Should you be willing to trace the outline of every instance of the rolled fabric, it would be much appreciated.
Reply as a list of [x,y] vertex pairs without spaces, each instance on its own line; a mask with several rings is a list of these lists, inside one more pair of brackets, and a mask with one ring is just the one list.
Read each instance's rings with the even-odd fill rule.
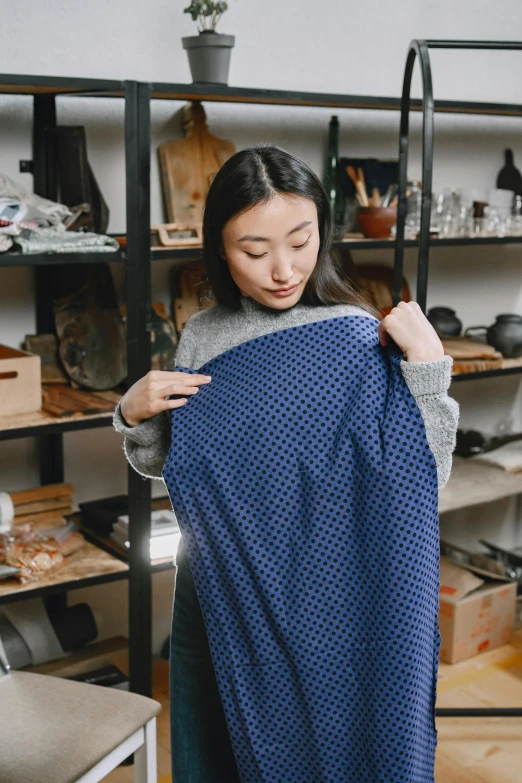
[[98,630],[94,616],[92,611],[88,604],[80,603],[57,611],[49,612],[49,618],[59,642],[64,651],[67,652],[83,647],[96,639],[98,635]]
[[47,662],[65,657],[65,652],[62,647],[46,611],[44,603],[40,597],[8,605],[4,607],[5,614],[18,633],[23,639],[30,651],[33,665],[39,665]]
[[32,664],[32,657],[31,652],[24,640],[6,616],[4,612],[0,612],[0,643],[3,648],[5,657],[12,669],[21,669]]

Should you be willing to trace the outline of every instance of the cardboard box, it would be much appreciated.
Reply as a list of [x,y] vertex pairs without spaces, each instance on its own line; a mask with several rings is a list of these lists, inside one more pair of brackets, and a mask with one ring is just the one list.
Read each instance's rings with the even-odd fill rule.
[[446,557],[441,557],[439,608],[439,625],[441,636],[441,659],[449,663],[456,662],[509,642],[513,629],[515,617],[517,584],[515,580],[469,565],[457,565]]
[[42,402],[41,371],[41,358],[36,355],[0,344],[0,416],[7,416],[35,412],[41,410]]

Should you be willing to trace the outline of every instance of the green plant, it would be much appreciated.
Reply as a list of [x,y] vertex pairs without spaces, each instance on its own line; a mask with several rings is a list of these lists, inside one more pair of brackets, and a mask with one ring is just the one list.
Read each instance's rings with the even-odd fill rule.
[[184,13],[189,13],[194,21],[199,21],[199,33],[215,31],[216,26],[222,15],[228,8],[228,2],[215,2],[211,0],[192,0],[189,6],[184,9]]

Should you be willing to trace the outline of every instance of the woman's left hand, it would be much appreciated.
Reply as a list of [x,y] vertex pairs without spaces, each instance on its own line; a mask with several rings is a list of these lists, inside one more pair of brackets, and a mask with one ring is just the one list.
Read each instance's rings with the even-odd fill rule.
[[408,362],[426,362],[440,360],[445,356],[442,343],[435,330],[422,311],[417,302],[413,301],[407,302],[401,301],[380,322],[378,328],[379,341],[383,345],[387,344],[389,335],[402,350]]

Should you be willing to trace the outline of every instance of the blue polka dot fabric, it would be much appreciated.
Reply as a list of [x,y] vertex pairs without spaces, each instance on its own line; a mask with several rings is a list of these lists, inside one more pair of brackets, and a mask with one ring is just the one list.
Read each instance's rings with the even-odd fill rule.
[[[248,340],[210,360],[198,370],[213,377],[183,407],[172,411],[172,445],[162,473],[182,532],[205,624],[241,783],[433,783],[436,736],[434,713],[440,635],[438,628],[439,551],[437,470],[420,411],[400,371],[401,352],[394,343],[381,347],[373,318],[344,316],[284,329]],[[196,372],[178,365],[177,371]]]

